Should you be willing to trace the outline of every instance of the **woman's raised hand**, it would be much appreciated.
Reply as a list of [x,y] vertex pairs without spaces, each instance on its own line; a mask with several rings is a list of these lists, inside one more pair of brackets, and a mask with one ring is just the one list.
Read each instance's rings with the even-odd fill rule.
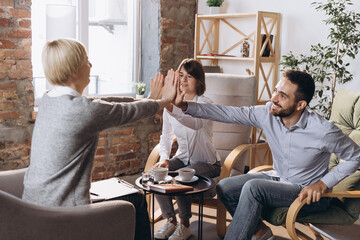
[[172,69],[170,70],[169,70],[167,75],[165,78],[165,84],[163,88],[162,95],[164,99],[170,102],[171,102],[175,99],[177,92],[177,88],[179,80],[179,73],[177,70],[176,72]]
[[153,78],[150,78],[150,93],[148,98],[151,99],[159,99],[161,98],[163,85],[164,80],[164,76],[159,72],[160,73],[157,73],[155,77],[155,81],[153,81]]
[[185,91],[182,92],[180,88],[180,74],[178,71],[177,74],[178,72],[178,76],[176,76],[178,79],[176,87],[176,96],[172,103],[176,106],[179,107],[184,103],[184,101]]

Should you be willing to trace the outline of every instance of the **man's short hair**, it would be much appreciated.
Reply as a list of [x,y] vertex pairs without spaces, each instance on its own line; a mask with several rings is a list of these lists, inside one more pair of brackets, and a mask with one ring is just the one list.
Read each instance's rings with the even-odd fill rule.
[[312,99],[315,91],[315,84],[313,79],[310,74],[307,73],[302,71],[294,70],[286,70],[284,73],[284,77],[286,78],[294,84],[298,86],[297,90],[295,94],[295,99],[297,102],[301,100],[305,100],[306,101],[308,105]]
[[67,85],[69,77],[73,74],[76,74],[81,66],[87,61],[87,53],[85,48],[83,44],[78,41],[70,39],[57,39],[59,40],[50,41],[46,43],[43,49],[42,54],[42,62],[44,71],[46,78],[51,84],[56,85]]
[[186,71],[189,74],[194,77],[197,81],[196,94],[199,96],[203,95],[206,89],[205,78],[205,73],[204,69],[202,65],[198,60],[189,58],[185,58],[180,64],[178,68],[179,71],[183,66]]

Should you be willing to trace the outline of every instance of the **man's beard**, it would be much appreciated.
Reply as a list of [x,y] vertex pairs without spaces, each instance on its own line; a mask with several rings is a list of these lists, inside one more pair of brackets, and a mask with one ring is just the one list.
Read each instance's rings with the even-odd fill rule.
[[296,108],[296,104],[293,105],[286,109],[283,109],[283,107],[277,104],[273,103],[272,104],[276,106],[280,109],[280,110],[276,112],[274,111],[272,107],[271,106],[270,112],[273,116],[286,117],[290,116],[291,115],[295,112]]

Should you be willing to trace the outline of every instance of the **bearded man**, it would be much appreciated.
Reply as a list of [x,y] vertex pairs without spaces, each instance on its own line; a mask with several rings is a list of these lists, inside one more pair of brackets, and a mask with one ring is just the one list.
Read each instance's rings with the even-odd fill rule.
[[[360,166],[360,147],[331,122],[325,119],[307,107],[313,96],[315,88],[314,80],[309,74],[300,71],[288,70],[277,85],[270,101],[265,105],[246,107],[239,107],[223,106],[207,103],[185,102],[179,88],[173,103],[191,116],[229,123],[236,123],[255,127],[264,131],[273,156],[273,166],[274,170],[265,172],[240,175],[227,178],[219,182],[216,188],[219,199],[223,202],[233,218],[225,237],[226,240],[243,239],[272,239],[273,235],[270,228],[263,224],[260,218],[263,206],[278,207],[288,207],[299,195],[301,201],[307,198],[307,205],[302,209],[309,212],[324,211],[329,207],[330,198],[320,198],[320,195],[330,189],[347,176],[353,173]],[[329,159],[333,152],[342,160],[334,170],[328,172]]]

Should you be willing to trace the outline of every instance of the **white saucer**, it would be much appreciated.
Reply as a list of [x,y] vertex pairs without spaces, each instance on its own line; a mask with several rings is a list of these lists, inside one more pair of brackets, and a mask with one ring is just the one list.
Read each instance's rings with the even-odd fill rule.
[[190,180],[183,180],[179,177],[181,176],[176,176],[175,179],[176,180],[180,182],[189,183],[197,181],[199,178],[196,176],[192,176],[194,177]]
[[165,181],[168,182],[172,180],[172,176],[168,175],[165,177]]
[[[172,180],[172,176],[168,175],[165,177],[164,183],[165,182],[170,182]],[[156,183],[157,183],[157,182],[156,181]]]

